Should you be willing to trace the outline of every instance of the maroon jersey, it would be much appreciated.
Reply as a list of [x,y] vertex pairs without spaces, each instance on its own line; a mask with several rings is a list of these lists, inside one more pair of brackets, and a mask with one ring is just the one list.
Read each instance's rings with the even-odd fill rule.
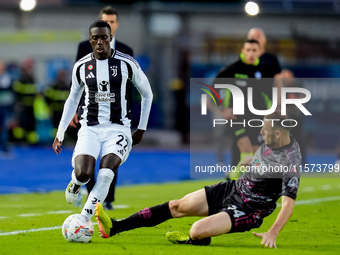
[[263,144],[256,152],[251,162],[244,175],[235,182],[236,188],[242,199],[246,207],[247,207],[257,213],[261,217],[266,217],[274,211],[276,207],[276,201],[283,195],[296,199],[300,178],[300,171],[301,158],[300,149],[298,144],[291,136],[291,143],[281,148],[271,148]]

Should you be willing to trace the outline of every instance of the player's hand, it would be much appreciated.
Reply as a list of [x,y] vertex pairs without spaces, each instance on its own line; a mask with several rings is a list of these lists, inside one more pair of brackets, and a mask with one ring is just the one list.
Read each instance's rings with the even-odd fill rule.
[[238,165],[246,167],[250,165],[251,160],[253,159],[253,156],[246,156],[243,161],[244,162],[242,162]]
[[62,150],[61,146],[62,144],[63,143],[59,141],[58,138],[55,138],[54,142],[53,143],[52,147],[54,151],[58,156],[59,152],[60,154]]
[[273,248],[277,248],[276,245],[276,235],[270,232],[261,233],[257,233],[253,232],[254,235],[258,237],[261,237],[262,239],[261,245],[264,245],[266,247]]
[[132,144],[133,146],[140,143],[143,137],[143,133],[144,135],[145,130],[142,130],[139,129],[135,130],[132,134]]
[[222,112],[222,116],[227,120],[229,120],[233,119],[234,120],[238,118],[234,115],[233,114],[233,109],[231,108],[223,108],[221,114]]
[[69,126],[73,128],[77,128],[77,125],[79,122],[77,113],[76,113],[73,118],[72,120],[69,124]]

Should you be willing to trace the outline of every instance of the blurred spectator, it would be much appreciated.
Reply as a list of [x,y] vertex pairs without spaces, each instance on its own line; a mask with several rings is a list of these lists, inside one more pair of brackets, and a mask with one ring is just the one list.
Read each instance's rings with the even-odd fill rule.
[[8,63],[7,64],[7,71],[10,76],[12,80],[12,81],[17,80],[20,78],[20,70],[18,64],[15,62],[10,62]]
[[0,127],[1,131],[0,140],[0,148],[3,154],[9,154],[8,141],[9,136],[8,127],[8,121],[12,113],[13,107],[15,100],[14,93],[12,89],[12,80],[10,76],[6,71],[5,63],[0,59]]
[[57,76],[56,81],[46,88],[44,92],[45,98],[50,110],[51,110],[52,114],[52,118],[53,128],[57,129],[61,118],[64,105],[65,102],[69,94],[69,83],[68,79],[67,70],[62,69],[57,72]]
[[189,109],[187,100],[188,94],[188,87],[190,83],[190,33],[189,29],[185,27],[180,32],[175,42],[177,55],[178,59],[177,70],[178,74],[178,78],[173,80],[170,85],[173,92],[174,97],[175,101],[175,117],[174,115],[175,123],[175,129],[178,130],[181,135],[182,144],[189,144],[190,140],[190,136],[189,133],[190,129],[189,124],[190,120],[189,115]]
[[35,144],[38,142],[39,138],[35,128],[35,123],[34,110],[33,106],[35,97],[37,93],[37,90],[34,77],[34,63],[33,59],[29,58],[24,60],[21,66],[20,76],[19,80],[14,81],[14,85],[13,87],[17,97],[17,104],[15,109],[19,124],[19,126],[14,128],[13,133],[15,139],[20,140],[26,139],[29,144]]

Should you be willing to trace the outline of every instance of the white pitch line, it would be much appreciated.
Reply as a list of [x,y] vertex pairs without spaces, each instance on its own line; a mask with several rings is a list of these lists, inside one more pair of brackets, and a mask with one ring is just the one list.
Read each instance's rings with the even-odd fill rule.
[[120,204],[122,205],[114,205],[114,209],[125,209],[131,207],[128,205]]
[[36,216],[40,216],[43,214],[36,213],[32,213],[30,214],[20,214],[17,216],[22,217],[31,217]]
[[54,226],[56,227],[51,227],[39,228],[27,230],[19,230],[15,231],[7,232],[0,233],[0,236],[17,235],[18,234],[24,233],[37,232],[53,230],[57,229],[61,229],[61,226]]
[[340,196],[335,196],[331,197],[317,198],[312,199],[302,200],[297,200],[295,204],[298,205],[312,204],[316,204],[321,202],[325,202],[336,201],[340,200]]
[[[304,205],[317,204],[323,202],[337,201],[340,200],[340,196],[334,196],[332,197],[328,197],[318,198],[303,200],[297,200],[295,203],[295,205]],[[277,203],[277,207],[281,207],[282,205],[281,203]]]
[[302,192],[314,192],[315,190],[315,188],[314,187],[310,187],[306,186],[308,187],[304,187],[300,188],[302,189]]
[[[53,230],[60,229],[63,227],[61,226],[56,226],[54,227],[49,227],[39,228],[35,228],[28,230],[20,230],[8,232],[5,232],[1,233],[0,231],[0,236],[4,236],[15,235],[23,233],[28,233],[35,232],[48,231]],[[98,223],[93,223],[93,225],[98,225]]]
[[45,213],[47,214],[66,214],[74,212],[71,210],[60,210],[58,211],[49,211]]
[[332,186],[330,185],[322,185],[321,188],[321,190],[331,190]]

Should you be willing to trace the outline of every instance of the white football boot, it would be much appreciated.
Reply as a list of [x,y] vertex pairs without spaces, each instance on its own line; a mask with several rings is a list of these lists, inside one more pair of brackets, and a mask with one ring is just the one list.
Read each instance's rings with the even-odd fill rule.
[[69,203],[74,203],[76,200],[78,196],[81,186],[82,185],[78,185],[74,184],[72,180],[71,180],[66,189],[65,192],[66,201]]

